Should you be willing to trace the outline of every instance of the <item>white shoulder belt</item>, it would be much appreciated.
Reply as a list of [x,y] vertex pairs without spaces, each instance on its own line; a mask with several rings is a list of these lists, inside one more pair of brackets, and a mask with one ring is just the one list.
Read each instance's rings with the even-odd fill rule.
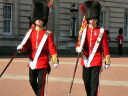
[[100,28],[100,32],[96,42],[95,43],[94,47],[91,54],[87,60],[86,56],[83,54],[82,56],[84,60],[85,66],[86,67],[88,68],[89,66],[90,68],[90,64],[93,59],[98,48],[101,40],[103,36],[104,28]]
[[87,28],[85,28],[82,34],[82,38],[80,44],[80,48],[82,51],[83,47],[85,40],[86,36]]
[[23,46],[25,45],[27,41],[30,36],[30,35],[34,29],[35,28],[31,29],[26,33],[26,34],[20,45]]

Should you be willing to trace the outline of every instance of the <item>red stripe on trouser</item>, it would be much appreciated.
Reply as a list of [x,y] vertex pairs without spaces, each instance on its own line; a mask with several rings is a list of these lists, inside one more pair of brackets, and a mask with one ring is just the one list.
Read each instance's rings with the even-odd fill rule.
[[[100,84],[97,88],[96,96],[98,96],[98,89],[100,86]],[[101,67],[99,69],[99,76],[100,78],[100,73]],[[100,79],[99,80],[100,82]]]
[[44,93],[45,81],[47,69],[45,68],[43,79],[42,89],[41,92],[41,96],[44,96]]

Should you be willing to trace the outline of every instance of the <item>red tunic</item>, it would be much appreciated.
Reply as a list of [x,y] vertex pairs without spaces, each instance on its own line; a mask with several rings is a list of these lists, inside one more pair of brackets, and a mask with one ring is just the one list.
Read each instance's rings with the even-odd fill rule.
[[[92,34],[91,33],[91,28],[87,27],[87,30],[85,42],[83,48],[84,53],[88,60],[89,56],[89,52],[91,54],[92,51],[95,44],[95,42],[96,42],[100,32],[100,28],[98,27],[97,27],[93,29],[92,30]],[[111,55],[109,53],[108,42],[107,41],[108,39],[105,31],[103,34],[103,36],[100,43],[98,48],[92,61],[90,65],[90,67],[99,66],[103,65],[102,64],[102,45],[103,47],[105,59],[107,55]],[[83,58],[81,60],[81,65],[85,66]],[[78,43],[76,47],[80,46],[79,40]],[[92,36],[91,38],[91,34]]]
[[[51,56],[57,54],[56,47],[53,40],[52,33],[50,33],[44,45],[39,57],[36,65],[36,69],[47,68],[48,68],[48,48],[49,50],[49,51],[51,55]],[[30,47],[31,51],[29,55],[29,59],[32,61],[33,61],[38,47],[42,39],[42,38],[46,32],[46,30],[42,30],[38,32],[38,31],[34,29],[31,34],[30,37],[26,43],[23,48],[24,49],[23,52],[27,51]],[[29,65],[28,63],[28,67],[31,67]]]
[[122,45],[123,43],[123,36],[124,35],[120,34],[117,39],[118,41],[118,45]]

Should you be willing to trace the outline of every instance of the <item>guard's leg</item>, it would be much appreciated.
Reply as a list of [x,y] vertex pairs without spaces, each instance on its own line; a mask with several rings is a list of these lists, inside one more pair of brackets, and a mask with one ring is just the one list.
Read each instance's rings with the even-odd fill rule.
[[119,54],[121,57],[122,53],[122,45],[119,45]]
[[29,80],[32,87],[36,95],[37,93],[38,87],[37,78],[38,74],[38,70],[34,69],[36,70],[31,70],[29,67]]
[[91,84],[91,95],[89,96],[98,96],[98,92],[99,78],[100,68],[102,67],[99,66],[95,66],[97,67],[92,67],[91,74],[91,82],[90,80]]
[[38,89],[37,96],[44,96],[44,94],[45,82],[47,70],[46,68],[44,69],[39,69],[38,72]]
[[87,67],[83,66],[83,77],[85,88],[87,95],[88,96],[90,96],[91,91],[90,84],[90,78],[91,74],[90,70],[91,72],[90,68],[85,68]]

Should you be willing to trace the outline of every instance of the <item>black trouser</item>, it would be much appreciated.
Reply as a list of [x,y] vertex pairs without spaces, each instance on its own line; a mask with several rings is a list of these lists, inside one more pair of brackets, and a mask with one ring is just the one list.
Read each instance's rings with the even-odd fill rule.
[[120,55],[122,55],[122,44],[120,45],[118,45],[119,56]]
[[46,73],[47,69],[39,69],[31,70],[29,67],[29,80],[32,87],[34,91],[37,96],[44,96],[44,92],[45,82]]
[[101,66],[100,68],[100,66],[85,68],[87,67],[83,66],[83,78],[85,86],[85,91],[86,89],[87,96],[97,96],[98,95],[98,91],[99,79],[99,74]]

